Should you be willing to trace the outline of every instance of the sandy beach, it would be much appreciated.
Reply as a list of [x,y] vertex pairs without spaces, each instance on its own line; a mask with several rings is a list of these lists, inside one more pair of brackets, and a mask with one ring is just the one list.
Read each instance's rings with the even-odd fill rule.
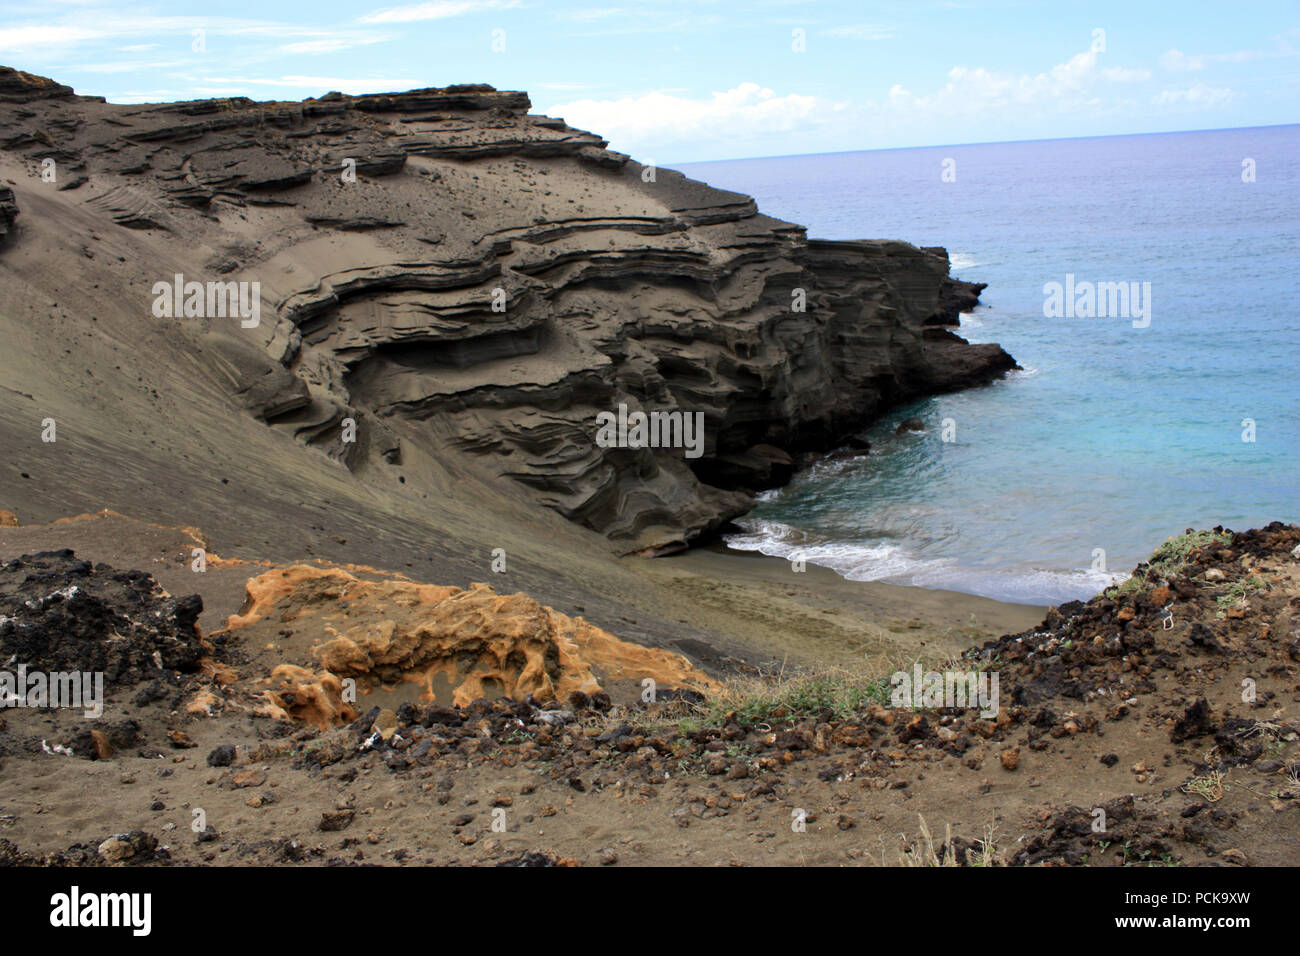
[[709,627],[742,635],[757,657],[794,666],[817,666],[886,672],[919,659],[927,663],[941,663],[974,644],[1034,626],[1044,616],[1044,607],[1004,603],[964,593],[876,582],[849,581],[828,568],[810,565],[798,573],[787,560],[717,544],[666,558],[634,561],[641,573],[682,597],[682,608],[690,608],[695,620]]

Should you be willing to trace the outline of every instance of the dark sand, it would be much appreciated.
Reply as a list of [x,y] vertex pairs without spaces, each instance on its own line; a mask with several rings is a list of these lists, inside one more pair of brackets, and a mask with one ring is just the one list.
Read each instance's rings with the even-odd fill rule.
[[793,665],[894,670],[897,665],[921,659],[940,663],[964,649],[1002,634],[1020,632],[1041,622],[1046,607],[1004,603],[960,592],[845,579],[830,569],[808,564],[804,572],[795,572],[787,560],[717,545],[665,558],[634,561],[642,573],[682,596],[683,608],[690,607],[714,628],[744,633],[758,656]]

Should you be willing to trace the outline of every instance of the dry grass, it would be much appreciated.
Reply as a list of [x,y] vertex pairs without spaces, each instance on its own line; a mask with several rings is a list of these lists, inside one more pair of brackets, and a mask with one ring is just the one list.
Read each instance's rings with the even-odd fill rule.
[[1196,777],[1189,781],[1180,788],[1183,792],[1201,796],[1208,802],[1213,803],[1221,799],[1226,794],[1225,779],[1225,774],[1218,771],[1212,771],[1206,774]]
[[[943,841],[937,841],[931,833],[923,815],[918,813],[920,838],[912,841],[902,834],[903,845],[898,854],[899,865],[907,867],[954,867],[958,865],[954,848],[951,822],[945,824]],[[976,842],[979,850],[967,849],[966,865],[979,867],[1006,866],[1004,855],[996,846],[996,825],[990,824],[985,827],[984,837]]]

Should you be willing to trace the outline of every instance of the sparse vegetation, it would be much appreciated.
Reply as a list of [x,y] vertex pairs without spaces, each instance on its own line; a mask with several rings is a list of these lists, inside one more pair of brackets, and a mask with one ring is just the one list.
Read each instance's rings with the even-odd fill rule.
[[1149,867],[1162,866],[1177,866],[1182,865],[1167,852],[1157,857],[1151,849],[1134,848],[1131,841],[1126,841],[1120,851],[1121,861],[1121,866],[1128,867],[1145,866]]
[[1106,596],[1111,598],[1144,590],[1149,580],[1167,578],[1181,571],[1194,551],[1216,542],[1226,544],[1231,540],[1231,535],[1221,532],[1203,530],[1187,532],[1169,539],[1156,549],[1144,565],[1140,565],[1135,573],[1124,581],[1106,591]]
[[1224,784],[1225,775],[1218,771],[1212,771],[1201,776],[1195,777],[1182,786],[1182,790],[1187,793],[1201,796],[1210,803],[1218,802],[1224,795],[1227,789]]
[[756,678],[731,681],[712,704],[707,720],[714,724],[733,712],[742,723],[753,724],[815,716],[829,710],[839,720],[846,719],[867,705],[888,703],[891,688],[888,678],[863,678],[846,673],[816,675],[803,675],[787,678]]
[[1248,606],[1248,595],[1264,589],[1265,585],[1262,579],[1257,576],[1253,575],[1245,579],[1231,582],[1227,587],[1224,594],[1215,599],[1218,607],[1217,618],[1224,618],[1229,609]]
[[[940,842],[936,841],[930,831],[923,815],[918,812],[920,839],[910,840],[903,836],[904,844],[898,855],[899,864],[908,867],[954,867],[959,865],[958,856],[955,850],[951,823],[945,825],[944,839]],[[965,865],[979,867],[1001,866],[1006,864],[1001,853],[996,846],[996,827],[992,823],[985,827],[984,836],[966,850]]]

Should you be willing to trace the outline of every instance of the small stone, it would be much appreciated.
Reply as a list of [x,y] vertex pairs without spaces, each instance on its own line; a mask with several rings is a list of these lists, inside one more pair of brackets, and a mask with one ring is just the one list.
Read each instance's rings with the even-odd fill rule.
[[353,821],[355,813],[351,808],[334,812],[324,811],[321,815],[321,820],[318,826],[320,830],[327,832],[341,831],[350,826]]
[[380,734],[381,738],[386,741],[392,738],[398,727],[398,719],[394,711],[387,709],[382,709],[376,717],[372,725],[371,730]]
[[107,736],[102,731],[92,730],[91,735],[96,759],[108,759],[112,757],[114,752]]
[[1020,757],[1020,750],[1018,746],[1005,751],[1000,756],[1000,762],[1004,769],[1008,771],[1013,771],[1017,769]]
[[1248,861],[1246,855],[1239,849],[1233,848],[1224,851],[1221,855],[1222,860],[1227,863],[1242,866],[1248,865]]
[[245,788],[259,786],[266,781],[266,776],[265,772],[254,769],[248,769],[236,773],[232,781],[233,788]]
[[225,744],[217,747],[208,754],[207,761],[207,765],[213,767],[228,767],[234,762],[236,754],[236,749],[235,745]]
[[98,847],[98,854],[105,860],[110,863],[120,862],[130,858],[135,855],[135,848],[126,840],[117,836],[113,836],[102,842]]

